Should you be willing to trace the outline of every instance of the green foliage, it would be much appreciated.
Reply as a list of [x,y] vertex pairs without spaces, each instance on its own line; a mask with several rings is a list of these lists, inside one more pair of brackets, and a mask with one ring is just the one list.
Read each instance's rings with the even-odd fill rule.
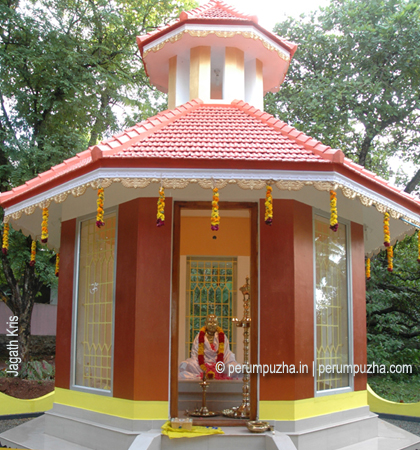
[[[371,261],[371,280],[367,282],[367,296],[368,362],[380,364],[412,364],[413,373],[420,373],[420,265],[417,261],[418,254],[417,241],[417,234],[408,238],[394,246],[394,270],[391,274],[387,269],[386,252],[381,253]],[[390,378],[400,379],[401,375],[396,374]]]
[[[266,95],[265,106],[266,110],[333,148],[340,148],[352,159],[387,178],[394,173],[389,162],[390,156],[397,154],[409,162],[420,163],[420,3],[415,0],[332,0],[329,6],[319,12],[298,20],[290,18],[276,25],[275,32],[299,44],[285,80],[278,93]],[[407,178],[401,173],[398,181],[406,184]]]
[[21,369],[19,373],[19,377],[23,379],[42,381],[45,380],[53,380],[55,376],[55,368],[50,364],[44,360],[42,361],[31,361],[22,363]]
[[369,378],[369,384],[376,394],[377,394],[381,397],[394,402],[414,403],[420,401],[420,375],[414,375],[409,378],[407,377],[400,377],[397,379],[393,379],[375,376],[377,377]]

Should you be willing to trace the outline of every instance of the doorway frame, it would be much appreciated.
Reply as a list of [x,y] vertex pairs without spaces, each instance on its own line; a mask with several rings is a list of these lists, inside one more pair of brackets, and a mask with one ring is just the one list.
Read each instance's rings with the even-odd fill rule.
[[[199,201],[175,201],[173,213],[173,253],[172,276],[171,322],[171,335],[170,386],[170,418],[178,417],[178,351],[179,329],[179,310],[180,266],[181,210],[206,210],[211,211],[211,202]],[[251,354],[250,365],[257,364],[259,351],[258,344],[259,306],[258,289],[259,284],[258,273],[259,251],[258,209],[259,202],[219,202],[219,210],[250,210],[250,269],[251,291],[251,317],[252,321],[250,333]],[[257,373],[251,373],[250,378],[250,420],[256,420],[258,408],[258,382]],[[220,421],[220,425],[239,425],[240,420],[234,418],[231,423]],[[215,424],[214,418],[211,425]]]

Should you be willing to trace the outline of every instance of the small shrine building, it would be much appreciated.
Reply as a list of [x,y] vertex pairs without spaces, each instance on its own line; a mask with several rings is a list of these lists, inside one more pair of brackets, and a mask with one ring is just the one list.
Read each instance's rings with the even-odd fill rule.
[[[245,16],[224,3],[212,0],[206,5],[181,14],[177,20],[136,40],[150,81],[168,96],[168,109],[76,155],[21,186],[0,195],[6,224],[40,241],[47,225],[48,247],[60,254],[56,356],[55,407],[37,420],[44,433],[36,448],[47,448],[47,438],[58,439],[70,445],[104,449],[167,448],[176,445],[152,433],[171,417],[181,416],[189,399],[198,392],[179,380],[178,366],[188,357],[192,342],[209,313],[215,313],[239,362],[243,362],[244,345],[241,329],[233,327],[231,318],[243,315],[241,287],[249,276],[251,312],[250,363],[280,367],[282,373],[250,374],[250,418],[270,421],[278,432],[268,448],[252,435],[230,433],[230,445],[253,448],[337,449],[378,437],[378,419],[367,407],[367,373],[326,373],[326,365],[366,365],[365,259],[384,248],[384,221],[389,222],[390,246],[420,226],[420,201],[345,157],[342,151],[328,147],[263,111],[263,94],[279,90],[297,46],[263,29],[254,16]],[[241,400],[241,380],[213,381],[209,386],[224,386],[217,401],[232,398]],[[244,427],[244,422],[215,417],[209,425]],[[224,449],[229,436],[212,436]],[[26,448],[36,447],[28,436]]]

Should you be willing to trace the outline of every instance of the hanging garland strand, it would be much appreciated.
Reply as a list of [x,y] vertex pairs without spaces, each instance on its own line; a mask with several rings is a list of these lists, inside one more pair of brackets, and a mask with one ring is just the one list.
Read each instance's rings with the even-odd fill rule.
[[162,227],[165,223],[165,211],[164,213],[165,205],[165,195],[164,188],[162,185],[159,190],[159,198],[157,204],[157,224],[156,222],[157,227]]
[[390,272],[393,272],[393,247],[391,246],[390,245],[387,249],[387,254],[388,266],[387,270]]
[[265,214],[265,223],[268,225],[272,225],[273,217],[273,206],[272,191],[272,187],[268,185],[266,187]]
[[55,276],[58,277],[59,277],[59,268],[60,258],[60,254],[58,253],[57,252],[56,257],[55,272]]
[[36,240],[33,240],[31,246],[31,253],[30,262],[29,264],[32,268],[35,264],[36,254]]
[[388,212],[385,212],[384,217],[384,222],[383,220],[384,226],[383,225],[384,235],[384,246],[386,247],[390,247],[390,239],[389,220],[390,216]]
[[366,263],[366,278],[368,282],[371,278],[371,262],[370,258],[367,258]]
[[337,205],[336,192],[332,190],[330,192],[330,229],[335,232],[338,230],[338,224]]
[[99,229],[100,228],[105,225],[103,218],[104,218],[104,190],[103,188],[99,188],[97,192],[97,208],[96,225]]
[[48,224],[49,212],[48,208],[43,208],[42,211],[42,220],[41,231],[42,229],[41,236],[41,242],[43,243],[47,243],[49,235],[48,234]]
[[219,209],[219,204],[218,206],[219,201],[219,197],[218,188],[213,188],[212,210],[211,217],[211,230],[214,231],[218,231],[220,222]]
[[5,255],[7,255],[9,246],[9,224],[5,222],[3,230],[2,249],[2,253]]
[[420,263],[420,230],[419,230],[417,235],[418,241],[418,263]]

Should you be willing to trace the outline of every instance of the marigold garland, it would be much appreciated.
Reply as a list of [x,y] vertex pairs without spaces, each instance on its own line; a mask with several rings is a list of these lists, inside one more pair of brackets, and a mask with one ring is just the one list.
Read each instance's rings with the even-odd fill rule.
[[9,224],[7,223],[4,224],[3,232],[2,247],[2,251],[4,255],[7,255],[8,250],[9,246]]
[[367,258],[366,263],[366,279],[369,281],[371,278],[371,262],[370,258]]
[[41,230],[42,228],[41,237],[41,242],[43,243],[47,243],[49,235],[48,234],[48,223],[49,213],[48,208],[43,208],[42,213],[42,221]]
[[103,222],[104,214],[104,190],[103,188],[99,188],[97,192],[97,209],[96,224],[98,228],[100,228],[105,225],[104,220]]
[[[208,379],[212,379],[215,375],[212,370],[208,370],[205,364],[204,351],[204,345],[206,330],[206,326],[204,326],[200,329],[198,341],[199,342],[198,349],[198,362],[201,369]],[[224,362],[224,348],[225,336],[223,331],[221,327],[217,327],[216,331],[218,332],[219,340],[218,354],[217,355],[216,364],[219,362]]]
[[330,193],[330,229],[335,232],[337,231],[338,227],[337,203],[336,195],[337,195],[335,191],[331,190]]
[[58,277],[59,277],[59,268],[60,258],[60,254],[58,253],[57,252],[56,257],[55,272],[55,276]]
[[161,186],[159,190],[159,198],[157,204],[157,227],[163,226],[165,223],[165,215],[164,211],[165,205],[165,196],[164,187]]
[[265,223],[268,225],[272,225],[273,215],[273,206],[272,191],[272,187],[268,185],[266,187],[265,214]]
[[393,247],[391,246],[390,245],[387,249],[387,254],[388,266],[387,270],[390,272],[393,272]]
[[34,266],[35,265],[36,251],[36,240],[33,240],[31,246],[31,253],[30,262],[30,266]]
[[420,230],[419,230],[417,235],[418,241],[418,263],[420,263]]
[[390,239],[389,220],[390,216],[388,212],[385,212],[384,217],[384,222],[383,220],[384,226],[383,225],[384,235],[384,246],[386,247],[390,247]]
[[218,231],[220,222],[219,209],[219,197],[218,188],[213,188],[212,208],[211,219],[211,230],[214,231]]

